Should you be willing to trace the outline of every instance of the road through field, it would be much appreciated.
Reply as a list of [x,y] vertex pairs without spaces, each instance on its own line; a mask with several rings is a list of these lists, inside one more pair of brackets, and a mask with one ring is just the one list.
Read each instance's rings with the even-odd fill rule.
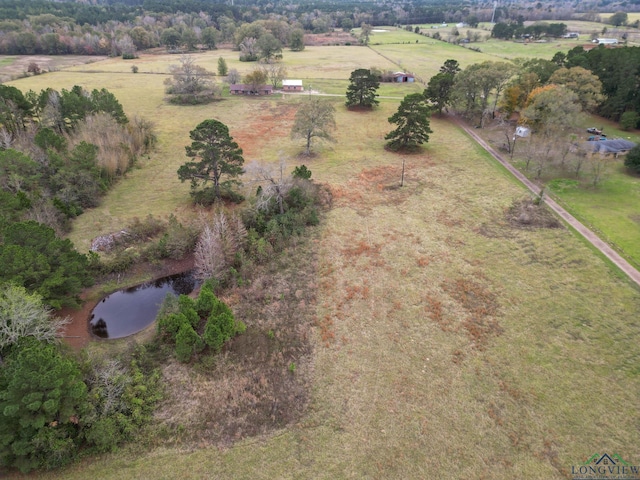
[[[545,203],[565,221],[569,225],[579,233],[621,270],[635,283],[640,287],[640,272],[631,265],[605,242],[551,198],[545,197]],[[489,153],[534,194],[539,194],[540,188],[532,182],[503,157],[458,117],[450,115],[449,118],[461,128]]]

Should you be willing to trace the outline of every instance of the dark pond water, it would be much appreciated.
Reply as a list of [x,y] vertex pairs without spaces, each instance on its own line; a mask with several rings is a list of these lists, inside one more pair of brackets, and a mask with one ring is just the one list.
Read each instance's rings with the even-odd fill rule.
[[100,301],[93,310],[89,318],[89,329],[92,335],[106,339],[112,339],[125,337],[141,331],[155,320],[159,308],[167,293],[180,294],[190,294],[198,284],[190,272],[170,276],[112,293]]

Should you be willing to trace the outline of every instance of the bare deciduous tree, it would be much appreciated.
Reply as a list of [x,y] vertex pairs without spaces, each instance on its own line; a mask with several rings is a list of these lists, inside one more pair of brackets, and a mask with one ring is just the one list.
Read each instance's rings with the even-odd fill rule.
[[333,141],[332,131],[336,128],[335,119],[335,109],[332,104],[318,97],[311,97],[302,103],[296,114],[294,123],[291,133],[291,138],[301,138],[305,140],[306,144],[305,154],[309,155],[313,138],[321,139],[329,141]]
[[224,213],[220,212],[215,214],[211,222],[205,224],[195,249],[195,258],[196,276],[201,279],[212,278],[220,278],[231,265],[237,252],[243,247],[247,234],[245,227],[240,218],[236,217],[229,218]]
[[241,80],[241,75],[238,71],[237,69],[233,68],[228,71],[228,73],[225,82],[231,84],[229,85],[234,85],[240,82]]
[[189,55],[182,55],[179,61],[180,65],[171,65],[169,68],[172,78],[165,81],[167,94],[196,94],[205,90],[210,90],[214,89],[214,84],[211,79],[213,74],[195,63],[194,57]]
[[269,60],[264,60],[262,63],[262,69],[274,89],[279,87],[281,85],[282,81],[287,75],[286,69],[282,63],[272,59]]
[[245,37],[239,45],[242,53],[241,58],[249,61],[253,59],[253,60],[257,59],[259,50],[256,38],[252,37]]
[[263,210],[270,208],[274,200],[278,206],[280,215],[284,213],[284,200],[287,194],[293,185],[293,178],[289,175],[285,175],[286,164],[283,158],[281,158],[278,166],[268,165],[262,165],[257,162],[253,162],[248,166],[247,171],[252,177],[254,183],[259,183],[261,188],[256,204],[256,208]]
[[6,128],[2,127],[0,130],[0,149],[7,149],[11,148],[12,145],[14,140],[13,136],[11,134]]
[[126,407],[126,401],[123,397],[126,388],[131,382],[131,378],[127,373],[127,371],[118,360],[112,359],[99,363],[93,363],[93,370],[88,380],[88,382],[93,392],[100,396],[99,409],[98,413],[102,416],[107,416],[117,412],[123,411]]
[[607,176],[609,168],[610,160],[604,156],[599,154],[594,154],[587,159],[589,171],[591,175],[591,183],[593,187],[597,187],[604,179]]

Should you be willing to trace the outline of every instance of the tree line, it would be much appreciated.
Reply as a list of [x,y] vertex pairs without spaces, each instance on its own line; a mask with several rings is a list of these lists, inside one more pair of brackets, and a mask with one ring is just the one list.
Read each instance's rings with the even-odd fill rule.
[[[269,33],[284,46],[290,46],[294,51],[300,40],[300,33],[325,33],[337,28],[347,31],[362,25],[405,25],[421,23],[462,22],[474,25],[481,21],[498,20],[493,32],[495,38],[510,38],[516,35],[529,34],[536,38],[542,35],[559,36],[567,30],[563,23],[538,24],[523,27],[524,20],[540,20],[546,18],[572,18],[573,10],[554,6],[550,13],[544,8],[526,8],[522,5],[513,4],[493,10],[490,5],[479,4],[474,6],[445,2],[410,2],[390,9],[388,5],[371,2],[348,4],[325,2],[318,5],[303,2],[292,6],[276,2],[245,3],[237,1],[235,6],[198,0],[158,0],[103,2],[97,5],[77,2],[52,2],[44,0],[0,0],[0,54],[62,54],[132,56],[138,51],[161,46],[191,50],[198,47],[213,48],[219,43],[232,43],[237,50],[246,37],[259,41],[263,33]],[[267,31],[259,32],[259,25]],[[243,30],[252,32],[246,35]]]
[[[71,219],[81,214],[85,209],[95,207],[112,184],[133,165],[137,156],[146,152],[154,143],[153,126],[140,118],[129,119],[113,94],[105,89],[88,91],[79,86],[60,90],[46,89],[38,93],[31,91],[24,93],[12,86],[0,85],[0,281],[17,284],[41,295],[46,304],[55,308],[77,304],[77,295],[91,280],[88,257],[76,253],[71,242],[58,238],[69,229]],[[94,136],[96,131],[102,132],[99,137]]]

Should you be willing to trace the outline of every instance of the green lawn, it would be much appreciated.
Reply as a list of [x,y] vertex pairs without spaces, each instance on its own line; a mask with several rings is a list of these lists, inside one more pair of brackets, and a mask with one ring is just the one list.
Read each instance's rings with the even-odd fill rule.
[[623,165],[621,160],[611,160],[604,181],[595,188],[588,186],[579,186],[571,180],[551,182],[551,190],[564,205],[580,220],[598,233],[600,237],[614,245],[636,268],[640,268],[640,245],[638,241],[640,237],[640,178],[629,175]]

